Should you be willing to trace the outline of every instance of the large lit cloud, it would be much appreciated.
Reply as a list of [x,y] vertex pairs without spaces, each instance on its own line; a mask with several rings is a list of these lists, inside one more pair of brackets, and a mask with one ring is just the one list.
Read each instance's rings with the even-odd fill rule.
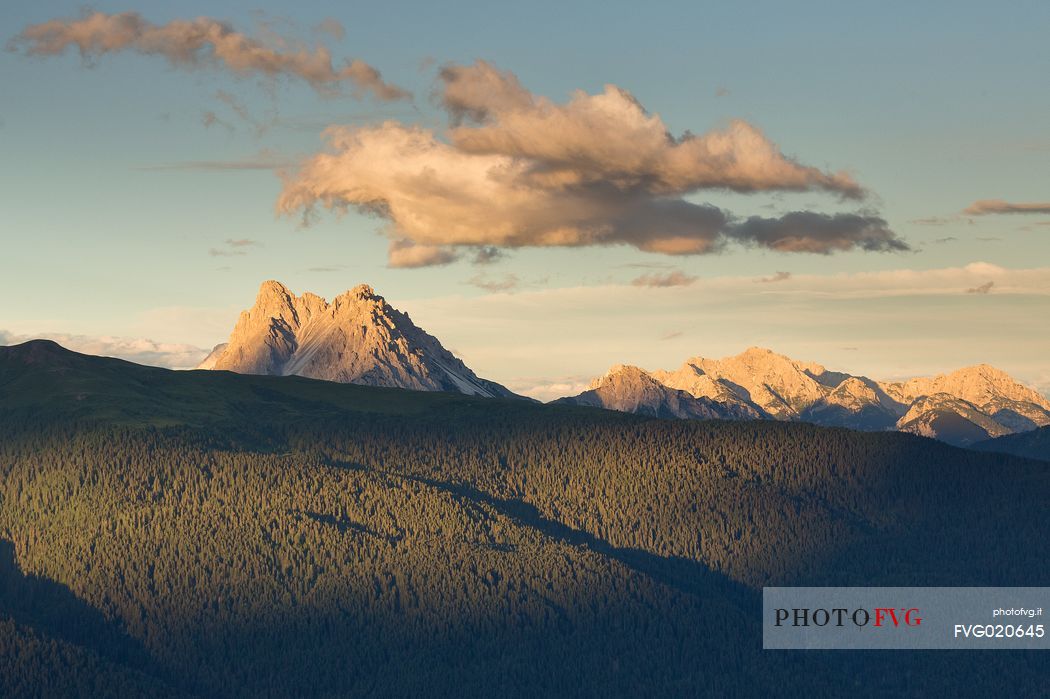
[[338,92],[348,85],[353,93],[370,93],[377,99],[385,101],[409,99],[409,92],[383,81],[378,69],[358,59],[347,61],[341,66],[333,66],[330,51],[324,46],[283,50],[236,31],[229,24],[204,16],[191,20],[175,20],[163,25],[154,25],[135,12],[112,14],[91,12],[78,19],[57,19],[29,26],[14,40],[13,45],[23,47],[27,54],[48,56],[61,54],[74,46],[86,60],[106,54],[125,51],[161,56],[177,67],[195,67],[206,65],[220,65],[241,76],[262,76],[270,78],[289,76],[302,79],[321,92]]
[[675,139],[658,115],[650,115],[629,92],[610,84],[597,96],[578,91],[563,106],[526,91],[512,74],[500,71],[481,60],[471,66],[448,66],[440,73],[444,83],[443,102],[455,120],[474,122],[451,129],[450,141],[465,153],[511,156],[531,163],[530,174],[540,182],[564,186],[610,182],[623,191],[642,189],[648,193],[677,195],[701,189],[720,188],[743,192],[778,190],[799,191],[823,189],[856,199],[863,191],[847,173],[829,173],[803,165],[785,156],[760,130],[743,121],[734,121],[726,128],[698,136],[687,134]]
[[627,91],[611,86],[598,96],[577,92],[565,105],[527,92],[514,75],[480,61],[471,66],[446,66],[441,72],[441,101],[450,116],[450,128],[446,134],[393,121],[362,127],[332,126],[324,132],[329,149],[306,160],[296,174],[287,178],[277,207],[281,213],[310,212],[317,206],[339,210],[353,207],[390,220],[390,237],[430,248],[625,245],[652,252],[676,255],[714,253],[733,241],[789,252],[834,252],[848,250],[899,250],[907,248],[879,217],[849,214],[831,216],[798,211],[781,218],[740,220],[718,207],[689,201],[685,197],[707,190],[746,192],[825,191],[846,199],[863,197],[863,189],[847,174],[825,172],[787,157],[755,127],[743,122],[699,136],[672,137],[659,116],[649,114]]
[[977,200],[962,212],[967,215],[1014,214],[1050,214],[1050,202],[1022,203],[1013,203],[1002,200]]

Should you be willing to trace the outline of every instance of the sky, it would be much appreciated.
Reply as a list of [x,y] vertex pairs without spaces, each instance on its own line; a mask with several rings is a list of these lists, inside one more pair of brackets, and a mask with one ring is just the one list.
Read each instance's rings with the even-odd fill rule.
[[887,380],[936,373],[984,361],[1050,394],[1050,95],[1050,5],[1044,2],[727,3],[433,3],[99,2],[85,8],[81,1],[0,5],[0,192],[0,344],[51,336],[77,349],[176,368],[190,367],[225,337],[266,278],[328,297],[367,282],[484,376],[544,400],[578,391],[614,363],[673,369],[691,356],[723,357],[756,345],[836,369]]

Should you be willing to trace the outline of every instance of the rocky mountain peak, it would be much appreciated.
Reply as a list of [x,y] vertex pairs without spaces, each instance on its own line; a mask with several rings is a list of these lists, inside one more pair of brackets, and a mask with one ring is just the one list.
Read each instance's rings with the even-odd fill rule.
[[409,317],[391,306],[368,285],[361,284],[336,297],[331,303],[311,292],[298,297],[280,282],[270,280],[262,284],[253,307],[242,313],[227,344],[218,346],[198,368],[225,370],[252,374],[295,375],[338,382],[434,391],[451,391],[480,396],[515,396],[510,391],[496,383],[480,378],[443,347],[438,340],[413,324]]
[[618,364],[612,366],[604,375],[593,380],[590,385],[591,390],[597,389],[607,385],[629,382],[649,382],[656,383],[656,381],[648,372],[636,366],[630,365]]

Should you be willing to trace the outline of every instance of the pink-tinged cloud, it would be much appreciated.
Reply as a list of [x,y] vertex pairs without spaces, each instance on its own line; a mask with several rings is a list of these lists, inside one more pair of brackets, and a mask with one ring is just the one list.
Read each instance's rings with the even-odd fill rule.
[[977,200],[962,212],[967,215],[1014,214],[1050,214],[1050,202],[1024,203],[1013,203],[1002,200]]
[[378,70],[359,59],[346,61],[342,66],[334,66],[330,52],[325,46],[287,50],[272,47],[261,41],[236,31],[229,24],[203,16],[192,20],[175,20],[163,25],[153,25],[136,12],[113,14],[90,12],[78,19],[56,19],[26,27],[13,43],[15,47],[23,46],[26,54],[46,56],[58,55],[75,46],[84,59],[93,59],[106,54],[127,51],[164,57],[174,66],[192,68],[207,65],[220,65],[241,76],[260,76],[271,78],[286,76],[302,79],[321,93],[337,93],[347,86],[353,94],[369,93],[381,101],[410,99],[410,93],[383,80]]
[[[741,121],[702,136],[671,137],[659,117],[648,114],[628,92],[611,86],[598,96],[577,92],[567,104],[557,104],[527,91],[513,75],[480,61],[471,66],[446,66],[441,72],[441,101],[449,113],[450,127],[446,134],[393,121],[362,127],[332,126],[324,132],[329,149],[306,160],[297,173],[287,178],[277,205],[279,213],[312,212],[317,206],[337,210],[355,208],[389,220],[388,234],[396,240],[436,249],[624,245],[673,256],[717,252],[733,241],[789,252],[833,252],[853,249],[893,251],[907,248],[878,217],[856,214],[825,215],[798,211],[779,219],[736,220],[730,213],[713,206],[688,201],[685,196],[712,189],[744,192],[824,190],[846,198],[862,196],[862,188],[846,174],[825,172],[788,158],[757,129]],[[448,262],[448,255],[432,255],[438,263]]]

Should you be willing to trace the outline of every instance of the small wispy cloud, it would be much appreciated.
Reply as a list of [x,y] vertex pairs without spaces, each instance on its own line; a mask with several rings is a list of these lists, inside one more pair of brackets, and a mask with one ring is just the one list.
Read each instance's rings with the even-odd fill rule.
[[681,337],[683,335],[683,331],[671,331],[666,333],[660,337],[660,341],[667,341]]
[[413,243],[410,239],[391,240],[388,249],[388,266],[392,268],[408,269],[432,266],[441,266],[449,264],[457,260],[459,256],[457,252],[445,247]]
[[971,294],[976,294],[985,295],[991,292],[995,285],[995,281],[990,281],[978,286],[966,289],[966,293]]
[[1013,203],[998,199],[992,200],[979,200],[974,202],[962,212],[965,214],[970,215],[1011,214],[1050,214],[1050,202]]
[[346,34],[345,29],[341,23],[337,19],[329,17],[321,21],[314,29],[319,33],[327,35],[336,41],[340,41],[344,39]]
[[225,240],[222,246],[209,248],[209,255],[213,257],[222,257],[243,256],[247,254],[249,248],[262,246],[261,242],[251,239],[234,239],[230,238]]
[[934,216],[909,220],[912,224],[928,226],[941,226],[964,223],[968,225],[975,225],[973,219],[957,215],[952,216]]
[[295,160],[268,149],[263,149],[257,154],[237,160],[206,161],[204,160],[177,162],[144,166],[135,168],[140,171],[162,172],[167,171],[189,171],[212,172],[234,171],[275,170],[287,169],[294,166]]
[[488,265],[496,262],[503,258],[505,254],[500,248],[493,246],[486,246],[478,249],[472,261],[473,265]]
[[233,133],[235,129],[233,125],[220,118],[214,111],[204,111],[201,116],[201,122],[206,129],[212,128],[214,126],[218,126],[226,129],[228,133]]
[[[23,49],[26,55],[47,56],[60,55],[74,47],[86,61],[112,53],[127,52],[164,57],[173,67],[189,69],[211,66],[222,67],[239,76],[269,78],[288,77],[302,80],[322,94],[338,93],[348,87],[354,96],[367,93],[382,101],[406,100],[412,98],[408,91],[384,81],[377,69],[359,59],[348,60],[341,66],[334,66],[329,49],[321,44],[311,49],[280,37],[267,41],[238,32],[228,23],[206,17],[184,20],[179,19],[160,25],[149,22],[136,12],[113,14],[86,12],[80,19],[56,19],[26,27],[10,44],[13,50]],[[328,24],[329,31],[334,31],[334,25]]]
[[643,287],[660,288],[683,286],[687,286],[694,283],[699,277],[687,274],[680,270],[674,270],[665,274],[653,273],[640,276],[630,281],[633,286]]
[[468,283],[478,288],[494,293],[511,291],[519,287],[521,282],[517,275],[511,274],[507,274],[500,278],[492,278],[479,274],[471,278]]
[[792,273],[785,271],[778,271],[773,275],[757,279],[756,281],[762,283],[774,283],[786,281],[792,279]]

